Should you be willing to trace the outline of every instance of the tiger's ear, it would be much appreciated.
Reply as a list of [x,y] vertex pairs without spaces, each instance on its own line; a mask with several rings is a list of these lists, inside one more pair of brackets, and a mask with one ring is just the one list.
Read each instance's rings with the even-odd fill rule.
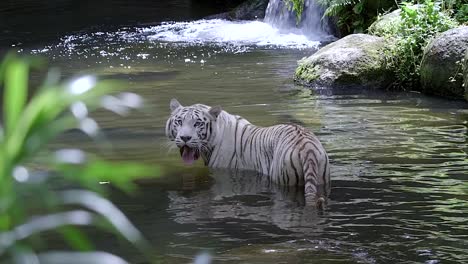
[[171,112],[173,112],[178,108],[183,106],[176,100],[178,99],[173,98],[172,100],[171,98],[170,104],[170,108]]
[[222,108],[220,106],[213,106],[215,107],[211,107],[208,112],[214,119],[215,121],[221,112],[222,110]]

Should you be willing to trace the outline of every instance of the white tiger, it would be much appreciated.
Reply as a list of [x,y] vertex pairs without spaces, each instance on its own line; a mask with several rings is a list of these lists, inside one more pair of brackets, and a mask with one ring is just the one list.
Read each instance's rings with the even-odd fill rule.
[[176,144],[185,163],[191,164],[201,156],[207,166],[215,168],[228,168],[253,170],[269,176],[272,181],[278,184],[291,186],[295,185],[304,186],[305,199],[307,204],[316,204],[319,208],[324,205],[325,198],[329,195],[331,187],[330,180],[330,169],[328,156],[324,148],[316,136],[299,125],[278,125],[267,127],[259,127],[252,124],[240,116],[229,114],[218,106],[212,107],[201,104],[197,104],[185,107],[180,104],[176,99],[172,99],[170,103],[171,114],[166,124],[166,136]]

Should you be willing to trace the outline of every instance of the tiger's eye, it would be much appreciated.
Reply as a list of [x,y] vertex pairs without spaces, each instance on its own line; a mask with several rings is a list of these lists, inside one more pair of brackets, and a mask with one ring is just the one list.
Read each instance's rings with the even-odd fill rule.
[[202,125],[202,122],[197,121],[196,123],[195,121],[194,127],[198,127]]

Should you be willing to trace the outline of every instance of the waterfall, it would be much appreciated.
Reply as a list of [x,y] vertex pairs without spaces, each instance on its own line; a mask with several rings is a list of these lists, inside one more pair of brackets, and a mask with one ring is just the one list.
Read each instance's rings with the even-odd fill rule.
[[305,0],[304,10],[299,25],[296,21],[296,16],[293,11],[288,10],[284,0],[270,0],[266,12],[264,20],[267,23],[277,28],[283,32],[288,32],[300,34],[304,34],[311,39],[317,40],[321,40],[329,37],[330,31],[326,23],[323,22],[322,18],[325,10],[313,0]]
[[141,28],[135,35],[141,34],[151,41],[171,42],[183,45],[187,44],[192,45],[206,44],[211,45],[218,45],[228,47],[237,47],[244,46],[240,50],[247,50],[254,46],[266,48],[318,48],[321,44],[335,40],[323,19],[324,9],[313,0],[304,0],[304,9],[300,23],[296,23],[296,17],[293,12],[288,10],[285,4],[285,0],[269,0],[269,2],[264,20],[236,20],[232,21],[221,19],[203,19],[194,21],[182,22],[166,22],[156,26]]

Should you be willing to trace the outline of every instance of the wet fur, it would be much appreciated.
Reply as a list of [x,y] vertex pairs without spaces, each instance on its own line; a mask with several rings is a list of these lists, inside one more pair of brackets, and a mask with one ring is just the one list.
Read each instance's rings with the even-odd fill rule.
[[[272,181],[280,185],[293,186],[304,186],[304,196],[307,204],[313,204],[322,209],[330,192],[330,169],[328,155],[317,137],[311,132],[300,126],[291,124],[266,127],[259,127],[252,124],[242,117],[225,112],[219,107],[215,107],[199,104],[184,107],[174,98],[171,102],[171,115],[166,124],[166,136],[180,148],[186,144],[190,147],[198,150],[207,166],[215,168],[227,168],[253,170],[269,176]],[[185,136],[189,136],[192,140],[184,142],[180,139]]]

